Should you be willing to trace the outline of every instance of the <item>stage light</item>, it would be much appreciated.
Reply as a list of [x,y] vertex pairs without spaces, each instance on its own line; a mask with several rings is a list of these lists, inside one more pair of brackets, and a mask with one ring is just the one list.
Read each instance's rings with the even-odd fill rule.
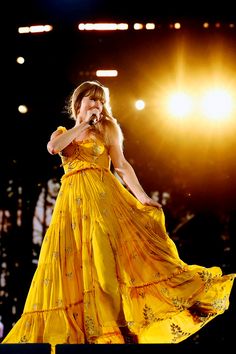
[[18,64],[24,64],[25,60],[23,57],[18,57],[16,60]]
[[118,71],[116,70],[97,70],[96,72],[96,76],[99,77],[117,77],[118,75]]
[[110,31],[119,30],[127,30],[128,28],[128,24],[126,23],[81,23],[78,25],[78,29],[81,30],[86,30],[90,31],[94,30],[97,31],[112,30]]
[[181,28],[181,24],[178,22],[177,21],[174,25],[175,30],[176,29],[180,29]]
[[190,112],[192,108],[192,101],[190,97],[190,96],[183,92],[177,92],[170,95],[168,101],[167,100],[168,109],[169,113],[173,116],[180,118],[181,117],[182,118],[188,115]]
[[35,26],[31,26],[19,27],[18,29],[18,33],[22,34],[29,33],[39,33],[52,31],[53,27],[50,25],[37,25]]
[[145,102],[142,100],[140,99],[136,101],[135,104],[135,108],[138,110],[143,110],[145,107]]
[[155,28],[155,24],[153,23],[146,23],[146,29],[149,30],[154,30]]
[[135,30],[138,30],[143,29],[143,24],[139,23],[135,23],[133,27],[134,27]]
[[23,114],[24,114],[28,112],[28,109],[26,105],[21,105],[19,106],[18,107],[18,111]]
[[229,116],[232,111],[233,106],[232,102],[232,98],[230,94],[226,90],[220,89],[212,89],[212,90],[206,93],[205,94],[202,100],[202,105],[201,103],[203,114],[209,118],[215,120],[219,120],[224,119]]

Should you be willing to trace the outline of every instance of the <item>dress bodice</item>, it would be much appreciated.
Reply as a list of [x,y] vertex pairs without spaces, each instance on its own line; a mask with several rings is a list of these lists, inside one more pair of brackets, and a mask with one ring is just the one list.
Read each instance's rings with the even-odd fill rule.
[[[100,139],[96,137],[91,137],[79,142],[72,142],[75,148],[73,153],[71,156],[67,157],[60,154],[62,161],[62,165],[64,169],[65,174],[71,174],[83,169],[89,168],[110,169],[110,159],[107,148],[104,142]],[[66,128],[62,127],[57,128],[61,130],[66,131]]]

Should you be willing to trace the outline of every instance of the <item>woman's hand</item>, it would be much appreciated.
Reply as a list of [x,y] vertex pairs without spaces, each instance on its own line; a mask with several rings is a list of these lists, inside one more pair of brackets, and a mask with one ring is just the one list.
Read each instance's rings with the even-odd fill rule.
[[148,195],[144,194],[137,199],[144,205],[156,207],[159,209],[163,208],[162,207],[162,205],[157,202],[155,202],[152,198],[151,199]]

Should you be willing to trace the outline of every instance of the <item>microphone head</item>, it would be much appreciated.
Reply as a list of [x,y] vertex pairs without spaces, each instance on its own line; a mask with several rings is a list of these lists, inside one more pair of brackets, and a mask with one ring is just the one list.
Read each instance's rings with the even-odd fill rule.
[[95,125],[96,124],[96,120],[97,116],[96,114],[92,114],[92,115],[88,123],[90,126]]
[[95,125],[95,123],[93,119],[89,119],[91,120],[87,123],[91,126]]

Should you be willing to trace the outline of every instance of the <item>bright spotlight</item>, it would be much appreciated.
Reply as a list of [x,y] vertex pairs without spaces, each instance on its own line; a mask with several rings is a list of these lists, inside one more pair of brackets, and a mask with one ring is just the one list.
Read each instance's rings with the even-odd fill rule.
[[21,105],[19,106],[18,107],[18,111],[23,114],[24,114],[28,112],[28,109],[26,105]]
[[174,28],[176,29],[180,29],[181,28],[181,24],[177,22],[177,23],[174,24]]
[[145,107],[145,102],[142,100],[140,99],[136,101],[135,104],[135,108],[138,110],[143,110]]
[[117,77],[118,75],[118,71],[116,70],[97,70],[96,72],[96,76],[99,77]]
[[24,64],[25,61],[24,57],[17,57],[17,59],[16,60],[18,64]]
[[224,119],[225,118],[231,113],[232,109],[232,98],[228,92],[222,89],[214,89],[205,94],[202,104],[203,113],[208,117],[211,119],[216,120]]
[[168,106],[168,107],[170,114],[176,117],[183,117],[187,115],[191,111],[192,107],[192,103],[190,97],[186,94],[182,92],[177,92],[179,93],[172,94],[169,99]]
[[110,31],[117,30],[127,30],[128,28],[128,24],[126,23],[81,23],[78,25],[78,29],[83,31],[84,30],[92,31],[93,30],[97,31],[112,30]]
[[133,27],[134,27],[135,30],[138,30],[143,29],[143,24],[139,23],[135,23]]

